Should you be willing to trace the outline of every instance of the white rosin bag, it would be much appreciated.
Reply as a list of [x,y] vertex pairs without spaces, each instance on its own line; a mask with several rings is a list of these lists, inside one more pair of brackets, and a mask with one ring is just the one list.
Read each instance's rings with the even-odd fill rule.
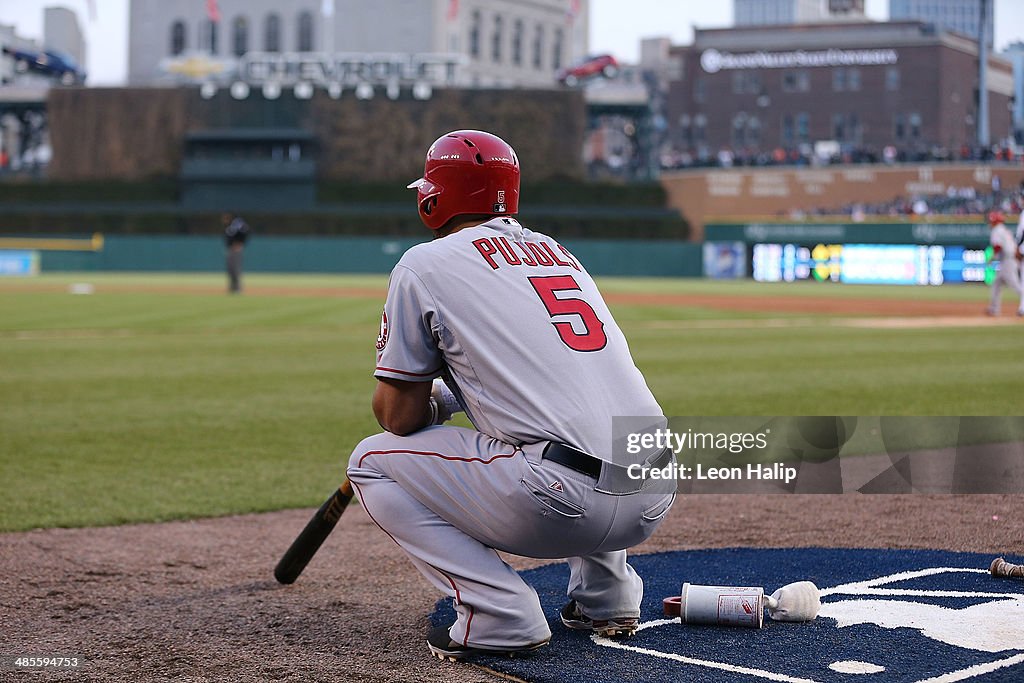
[[766,607],[771,618],[776,621],[791,622],[805,622],[815,620],[821,606],[819,589],[811,581],[801,581],[785,585],[775,591],[772,595],[765,598]]

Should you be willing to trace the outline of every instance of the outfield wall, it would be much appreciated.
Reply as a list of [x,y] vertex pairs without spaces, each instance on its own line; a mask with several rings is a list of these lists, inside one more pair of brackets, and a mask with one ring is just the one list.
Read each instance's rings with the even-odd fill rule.
[[889,217],[860,222],[820,219],[802,222],[772,220],[707,224],[704,231],[706,239],[703,263],[707,276],[720,279],[749,277],[766,282],[813,280],[863,284],[912,285],[939,285],[951,283],[991,283],[995,276],[995,267],[988,265],[989,226],[982,216],[945,217],[897,223]]
[[[285,237],[255,236],[245,252],[245,272],[336,273],[388,273],[406,249],[422,240],[361,237]],[[112,236],[104,238],[102,250],[94,251],[40,251],[40,268],[42,272],[67,271],[149,271],[209,272],[224,270],[224,247],[221,237],[205,236]],[[700,277],[702,273],[701,245],[671,240],[595,240],[574,239],[562,241],[595,275],[676,277]]]
[[[737,241],[749,244],[769,242],[842,244],[847,243],[876,244],[951,245],[985,248],[989,243],[990,229],[982,216],[960,216],[900,223],[884,218],[857,223],[840,220],[817,219],[801,222],[777,220],[730,222],[710,222],[704,226],[705,240],[710,241]],[[1011,226],[1016,224],[1016,216],[1010,215],[1007,220]]]

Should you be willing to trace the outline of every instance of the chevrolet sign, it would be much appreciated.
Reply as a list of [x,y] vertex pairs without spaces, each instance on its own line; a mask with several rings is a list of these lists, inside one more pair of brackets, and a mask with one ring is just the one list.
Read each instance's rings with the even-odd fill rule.
[[242,80],[251,84],[270,82],[288,84],[305,81],[318,85],[333,83],[349,84],[366,83],[396,83],[423,82],[437,84],[454,82],[456,68],[464,61],[460,55],[448,54],[332,54],[310,53],[265,53],[249,52],[240,59],[238,74]]

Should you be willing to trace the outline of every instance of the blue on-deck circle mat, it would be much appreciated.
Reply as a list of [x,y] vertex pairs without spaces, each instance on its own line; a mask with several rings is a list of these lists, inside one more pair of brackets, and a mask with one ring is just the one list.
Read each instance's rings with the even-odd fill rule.
[[[588,634],[563,628],[557,614],[566,601],[567,566],[560,562],[521,573],[527,582],[536,588],[553,634],[550,645],[533,655],[516,658],[484,656],[473,661],[487,668],[533,682],[585,681],[619,683],[634,681],[673,681],[754,683],[767,680],[807,683],[913,683],[934,678],[947,682],[963,680],[1006,683],[1024,681],[1024,581],[991,577],[987,572],[992,555],[919,550],[762,549],[744,548],[670,552],[632,556],[629,561],[646,582],[641,622],[663,620],[662,598],[679,594],[681,583],[764,587],[768,593],[790,582],[810,579],[823,591],[823,610],[860,609],[861,621],[840,628],[835,618],[820,615],[814,622],[799,624],[773,622],[766,617],[763,630],[687,625],[674,622],[645,628],[623,644],[644,652],[607,647],[594,642]],[[431,617],[432,625],[450,625],[456,617],[449,598],[438,602]],[[865,588],[847,586],[830,595],[827,589],[875,580]],[[848,673],[852,665],[875,673]],[[905,572],[916,572],[910,577],[885,578]],[[1007,556],[1008,562],[1023,563],[1022,558]]]

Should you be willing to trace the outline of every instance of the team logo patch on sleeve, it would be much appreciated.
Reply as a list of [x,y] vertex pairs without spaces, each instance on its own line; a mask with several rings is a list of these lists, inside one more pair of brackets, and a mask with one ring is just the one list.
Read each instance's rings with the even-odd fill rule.
[[385,347],[387,343],[389,334],[389,326],[386,312],[382,312],[379,334],[377,338],[376,347],[378,351],[382,351]]

